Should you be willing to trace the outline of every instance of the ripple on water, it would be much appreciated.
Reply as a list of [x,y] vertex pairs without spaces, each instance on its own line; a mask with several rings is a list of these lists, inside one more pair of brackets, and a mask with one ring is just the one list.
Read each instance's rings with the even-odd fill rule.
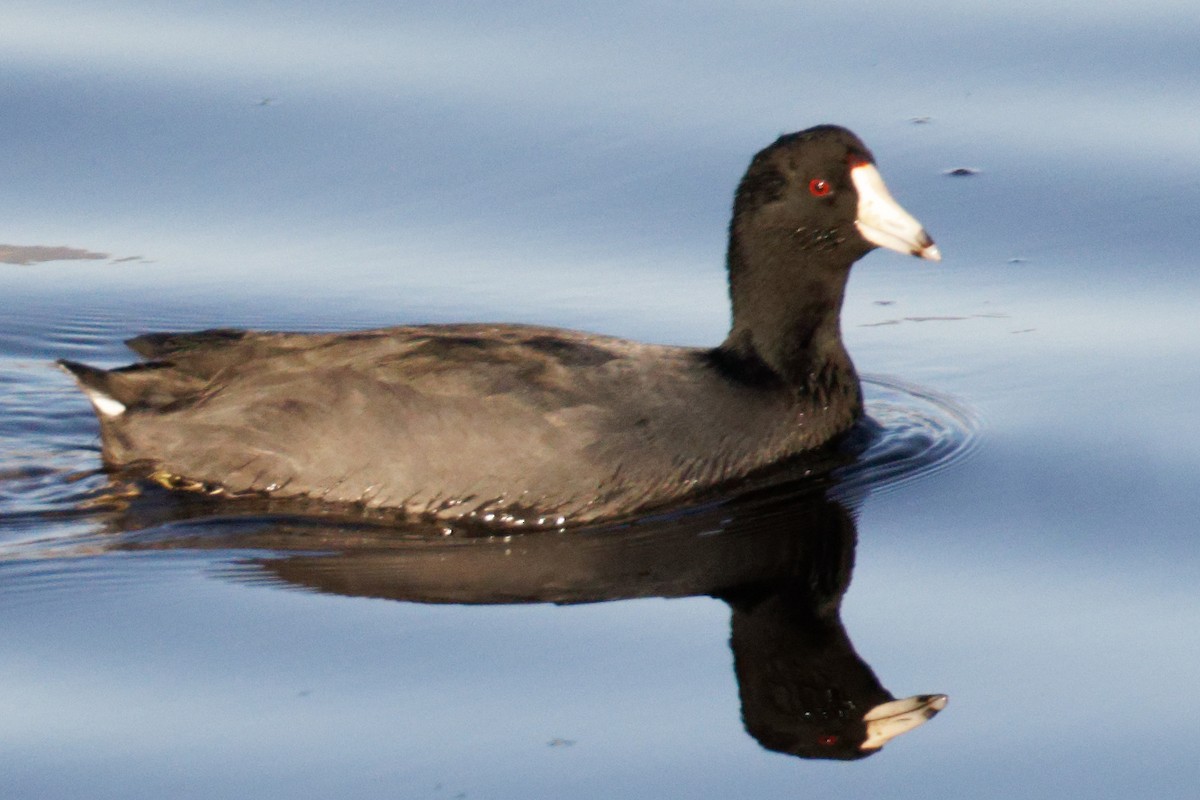
[[873,493],[886,492],[942,471],[970,456],[978,446],[980,421],[969,409],[948,396],[889,377],[872,375],[863,377],[870,431],[869,441],[854,463],[840,470],[837,476],[839,485],[849,490],[868,490]]

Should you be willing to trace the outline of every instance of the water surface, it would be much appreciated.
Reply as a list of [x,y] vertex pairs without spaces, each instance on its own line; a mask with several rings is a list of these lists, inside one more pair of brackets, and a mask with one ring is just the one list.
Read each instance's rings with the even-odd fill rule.
[[[105,255],[67,260],[6,257],[0,272],[0,775],[5,797],[664,797],[785,796],[1193,798],[1200,779],[1195,753],[1200,569],[1193,498],[1200,472],[1197,232],[1200,13],[1176,3],[1014,4],[983,10],[936,2],[887,9],[869,5],[617,3],[585,12],[547,4],[278,4],[8,2],[0,13],[1,244]],[[591,538],[429,544],[277,519],[230,519],[160,497],[113,503],[88,403],[49,362],[64,357],[112,367],[129,359],[120,340],[143,331],[242,325],[322,330],[429,321],[528,321],[692,346],[720,341],[728,322],[721,254],[733,187],[752,154],[780,133],[823,122],[844,123],[871,145],[892,191],[933,233],[947,259],[937,266],[875,252],[854,269],[843,326],[882,435],[834,496],[802,494],[742,516],[724,511]],[[796,758],[764,747],[746,707],[738,625],[798,574],[827,576],[806,629],[853,647],[838,676],[861,676],[860,662],[890,694],[947,693],[951,704],[935,719],[855,763]],[[626,551],[654,566],[639,584],[618,568]],[[767,624],[764,642],[811,643]],[[757,605],[722,588],[758,585]],[[519,558],[542,582],[503,565]]]

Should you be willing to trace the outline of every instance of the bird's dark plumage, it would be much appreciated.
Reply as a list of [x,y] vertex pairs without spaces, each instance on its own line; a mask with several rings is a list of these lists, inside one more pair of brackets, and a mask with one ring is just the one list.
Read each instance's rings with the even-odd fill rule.
[[938,252],[924,230],[888,196],[864,144],[843,128],[823,126],[782,137],[755,157],[736,192],[727,259],[734,320],[727,340],[711,350],[655,345],[571,331],[515,325],[430,325],[340,334],[304,334],[224,330],[140,336],[128,344],[147,361],[110,372],[64,361],[94,404],[101,423],[104,459],[110,466],[140,465],[163,480],[235,493],[257,492],[395,509],[441,519],[555,525],[619,516],[675,502],[824,445],[849,428],[862,412],[859,382],[840,337],[839,314],[850,265],[877,244],[936,260]]

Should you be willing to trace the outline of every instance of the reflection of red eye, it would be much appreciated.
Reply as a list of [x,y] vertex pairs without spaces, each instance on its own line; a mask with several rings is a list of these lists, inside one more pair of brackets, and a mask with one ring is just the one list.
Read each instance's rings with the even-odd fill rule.
[[835,735],[825,735],[818,738],[818,743],[823,746],[830,746],[835,745],[838,741],[838,737]]
[[812,179],[809,184],[809,189],[811,194],[818,197],[822,197],[828,194],[832,190],[829,182],[823,179]]

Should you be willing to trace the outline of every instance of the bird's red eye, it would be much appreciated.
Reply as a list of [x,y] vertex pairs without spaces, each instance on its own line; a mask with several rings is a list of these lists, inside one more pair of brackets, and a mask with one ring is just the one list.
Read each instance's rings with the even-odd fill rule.
[[809,184],[809,189],[811,194],[817,197],[822,197],[828,195],[831,190],[831,187],[828,181],[823,179],[812,179]]
[[830,746],[835,745],[838,741],[838,737],[835,735],[825,735],[818,738],[818,743],[823,746]]

